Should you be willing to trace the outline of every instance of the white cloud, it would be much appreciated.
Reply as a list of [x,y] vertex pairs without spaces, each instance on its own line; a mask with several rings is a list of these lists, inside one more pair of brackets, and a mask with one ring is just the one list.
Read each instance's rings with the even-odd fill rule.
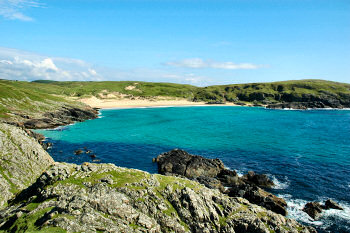
[[14,49],[2,48],[0,46],[0,78],[22,80],[31,80],[42,79],[62,81],[73,80],[90,81],[101,80],[102,78],[100,75],[90,64],[80,60],[50,57],[44,56],[37,54]]
[[249,63],[244,63],[224,62],[219,62],[211,60],[204,60],[200,58],[192,58],[188,59],[184,59],[184,60],[169,62],[165,65],[177,67],[192,68],[199,69],[203,68],[224,69],[230,70],[243,69],[257,69],[263,67],[262,65],[258,65]]
[[[209,77],[206,71],[201,74],[197,72],[192,72],[169,69],[165,67],[155,68],[138,68],[128,69],[103,67],[93,65],[85,61],[78,59],[46,56],[31,52],[20,50],[0,47],[0,79],[19,80],[24,80],[29,81],[41,79],[47,80],[66,81],[97,81],[108,80],[119,81],[123,80],[138,81],[161,82],[167,82],[189,84],[203,86],[220,83],[220,79]],[[202,64],[198,63],[194,66],[199,66]]]
[[0,0],[0,15],[6,19],[12,20],[31,21],[34,19],[24,14],[23,11],[28,8],[36,7],[40,7],[42,6],[38,1],[34,0]]

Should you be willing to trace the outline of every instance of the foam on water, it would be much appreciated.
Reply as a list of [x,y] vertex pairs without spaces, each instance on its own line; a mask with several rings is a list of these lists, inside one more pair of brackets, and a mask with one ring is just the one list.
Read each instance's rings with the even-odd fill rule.
[[280,197],[286,200],[287,204],[288,217],[289,217],[298,221],[304,223],[312,225],[319,226],[323,224],[323,222],[321,221],[316,221],[312,219],[309,215],[302,211],[303,208],[308,201],[300,199],[293,199],[291,195],[289,194],[283,194],[277,196]]
[[[287,204],[288,217],[296,220],[302,223],[316,227],[316,228],[324,230],[328,233],[333,224],[337,224],[344,228],[346,231],[350,231],[350,226],[347,224],[344,225],[343,223],[348,223],[350,219],[350,205],[344,202],[339,202],[335,200],[344,210],[331,209],[327,210],[323,210],[322,214],[319,220],[314,220],[307,214],[302,210],[308,201],[300,199],[293,199],[292,195],[287,194],[277,195],[286,200]],[[318,201],[322,204],[326,200],[331,198],[320,198]]]
[[281,190],[286,189],[290,186],[290,182],[287,176],[284,177],[284,181],[281,181],[277,179],[274,175],[269,175],[272,180],[273,181],[275,185],[274,184],[273,189],[276,189]]

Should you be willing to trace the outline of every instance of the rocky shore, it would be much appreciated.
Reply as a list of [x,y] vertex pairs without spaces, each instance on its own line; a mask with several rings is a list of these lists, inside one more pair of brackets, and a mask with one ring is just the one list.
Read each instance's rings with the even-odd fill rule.
[[225,167],[222,161],[218,159],[208,159],[201,156],[192,155],[182,150],[176,149],[169,152],[163,153],[153,160],[158,163],[158,173],[166,175],[174,175],[189,178],[205,185],[206,187],[218,189],[223,193],[233,197],[242,197],[255,204],[265,207],[265,208],[274,212],[285,216],[287,215],[286,204],[285,200],[263,190],[263,188],[270,188],[274,186],[273,181],[263,174],[256,174],[252,171],[241,177],[238,176],[236,172],[225,168]]
[[[111,164],[97,164],[85,163],[81,165],[54,162],[44,149],[24,130],[14,126],[0,123],[0,144],[2,149],[0,159],[0,177],[1,197],[0,216],[0,231],[9,232],[30,232],[34,231],[57,232],[239,232],[316,232],[313,228],[304,226],[294,221],[238,196],[232,197],[223,193],[218,189],[211,189],[193,180],[187,178],[159,175],[154,175],[138,170],[122,168]],[[235,175],[227,172],[220,160],[208,161],[208,168],[214,165],[213,169],[209,169],[212,178],[219,176],[223,185]],[[254,185],[268,186],[272,184],[260,175],[250,174],[236,182]],[[195,170],[185,169],[184,174],[194,177],[201,173],[200,169]],[[31,171],[30,176],[24,175]]]
[[55,110],[47,112],[39,112],[35,114],[30,115],[17,113],[13,113],[10,118],[0,119],[2,122],[13,125],[23,128],[30,129],[48,129],[71,124],[75,122],[80,122],[91,119],[94,119],[98,117],[98,108],[92,108],[86,105],[64,105],[56,108]]

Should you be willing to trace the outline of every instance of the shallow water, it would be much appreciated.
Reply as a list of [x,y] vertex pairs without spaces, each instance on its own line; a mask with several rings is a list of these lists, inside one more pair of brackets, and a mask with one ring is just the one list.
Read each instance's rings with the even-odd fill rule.
[[[283,197],[289,202],[289,216],[305,223],[313,225],[321,232],[350,232],[350,110],[319,110],[297,111],[270,110],[262,108],[257,108],[222,106],[197,107],[174,107],[103,110],[100,118],[83,122],[53,130],[37,130],[55,144],[50,152],[56,161],[62,161],[79,163],[92,160],[87,154],[74,155],[74,150],[86,147],[94,152],[101,162],[113,163],[120,166],[145,170],[153,173],[157,172],[156,164],[152,163],[152,158],[163,152],[176,148],[184,149],[191,153],[197,154],[212,158],[220,158],[226,166],[236,170],[241,173],[253,170],[257,172],[270,174],[277,185],[271,192]],[[313,221],[304,213],[300,210],[307,201],[322,201],[330,197],[339,202],[345,207],[345,211],[328,210],[319,221]]]

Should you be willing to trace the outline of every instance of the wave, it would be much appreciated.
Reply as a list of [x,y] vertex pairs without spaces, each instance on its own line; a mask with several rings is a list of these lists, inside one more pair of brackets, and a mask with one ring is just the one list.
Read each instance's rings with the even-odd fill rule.
[[236,170],[237,175],[240,177],[242,177],[244,174],[244,172],[240,170]]
[[286,189],[290,186],[290,182],[287,176],[284,177],[284,181],[281,181],[277,179],[274,175],[269,175],[270,179],[271,178],[275,185],[274,184],[273,189],[277,189],[279,190]]
[[72,123],[67,125],[61,126],[59,126],[55,128],[51,129],[44,129],[42,130],[49,131],[62,131],[70,129],[69,128],[69,126],[73,125],[76,123]]
[[[277,196],[286,199],[287,205],[288,217],[296,220],[304,224],[311,225],[319,229],[328,230],[334,226],[335,222],[339,222],[341,224],[335,224],[340,226],[350,232],[350,204],[345,202],[334,200],[337,202],[345,209],[343,210],[338,210],[334,209],[324,210],[319,220],[313,220],[309,215],[302,211],[305,205],[308,201],[301,199],[293,199],[291,194],[281,194]],[[326,200],[331,198],[322,197],[317,201],[324,203],[325,199]]]

